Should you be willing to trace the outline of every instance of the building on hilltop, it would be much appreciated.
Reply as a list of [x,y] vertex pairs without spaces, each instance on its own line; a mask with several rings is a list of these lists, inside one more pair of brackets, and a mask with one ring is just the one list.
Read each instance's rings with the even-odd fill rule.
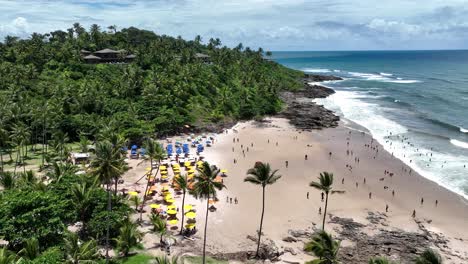
[[84,61],[87,63],[93,64],[100,63],[129,63],[133,61],[136,57],[135,55],[131,54],[127,54],[127,51],[122,49],[117,51],[111,49],[105,48],[107,49],[100,50],[93,53],[89,51],[85,50],[81,50],[80,52]]
[[211,64],[211,59],[209,55],[201,53],[196,53],[195,56],[195,58],[203,62],[203,63],[210,64]]

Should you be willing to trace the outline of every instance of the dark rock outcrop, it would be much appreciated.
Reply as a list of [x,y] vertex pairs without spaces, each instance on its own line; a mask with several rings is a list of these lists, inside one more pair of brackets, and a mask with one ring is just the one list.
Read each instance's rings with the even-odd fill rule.
[[338,125],[339,117],[334,114],[333,112],[314,102],[310,99],[319,98],[324,98],[334,93],[333,89],[323,86],[308,83],[312,82],[316,82],[328,80],[341,80],[341,78],[333,76],[311,75],[307,75],[304,79],[304,88],[301,90],[293,92],[283,92],[281,95],[282,100],[288,105],[279,115],[290,120],[290,123],[299,129],[304,130],[319,129],[331,127],[335,127]]
[[331,75],[327,75],[309,74],[305,74],[304,81],[305,82],[317,82],[330,81],[334,81],[343,80],[342,78],[335,76]]

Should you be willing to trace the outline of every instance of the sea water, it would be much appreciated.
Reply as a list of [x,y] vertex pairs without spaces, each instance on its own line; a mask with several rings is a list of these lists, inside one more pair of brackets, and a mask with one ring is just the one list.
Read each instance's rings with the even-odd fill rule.
[[316,99],[315,101],[345,118],[365,127],[386,149],[422,175],[463,196],[468,199],[468,51],[338,51],[336,52],[274,52],[272,58],[283,65],[309,73],[340,76],[345,80],[326,82],[321,84],[334,89],[336,93],[324,99]]

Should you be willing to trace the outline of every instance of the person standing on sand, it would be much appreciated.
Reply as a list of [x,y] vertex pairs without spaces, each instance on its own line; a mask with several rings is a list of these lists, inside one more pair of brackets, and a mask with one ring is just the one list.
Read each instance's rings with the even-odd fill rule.
[[416,212],[417,211],[413,210],[412,217],[415,218],[416,216]]
[[276,146],[278,146],[278,142],[276,142]]
[[285,161],[285,165],[287,169],[288,167],[288,161]]
[[369,192],[369,199],[372,199],[372,192]]
[[344,184],[344,178],[342,178],[342,184]]
[[230,199],[230,203],[232,204],[232,196]]
[[320,206],[318,211],[319,215],[321,215],[321,208]]
[[424,202],[424,198],[421,198],[421,204],[422,206]]
[[435,205],[437,208],[438,204],[438,200],[435,200]]
[[238,204],[238,201],[236,196],[234,200],[235,204]]
[[395,191],[393,189],[392,191],[392,195],[394,198],[395,195]]
[[305,160],[308,160],[308,155],[306,153],[305,157]]
[[389,208],[388,203],[386,206],[386,209],[385,209],[387,213]]
[[321,200],[323,203],[324,199],[324,192],[322,192],[321,195]]
[[309,199],[309,193],[308,191],[306,197],[307,195],[307,199]]

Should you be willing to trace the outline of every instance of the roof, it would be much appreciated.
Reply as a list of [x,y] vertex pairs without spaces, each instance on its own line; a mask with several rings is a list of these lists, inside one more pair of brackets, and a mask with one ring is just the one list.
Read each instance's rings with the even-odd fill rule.
[[87,59],[96,59],[100,60],[102,58],[92,55],[88,55],[82,58]]
[[136,56],[132,54],[128,55],[124,58],[128,58],[131,59],[136,58]]
[[105,49],[94,52],[99,54],[102,53],[119,53],[119,51],[117,51],[110,49],[107,48]]
[[210,56],[206,54],[201,53],[197,53],[196,52],[195,57],[200,58],[209,58]]

